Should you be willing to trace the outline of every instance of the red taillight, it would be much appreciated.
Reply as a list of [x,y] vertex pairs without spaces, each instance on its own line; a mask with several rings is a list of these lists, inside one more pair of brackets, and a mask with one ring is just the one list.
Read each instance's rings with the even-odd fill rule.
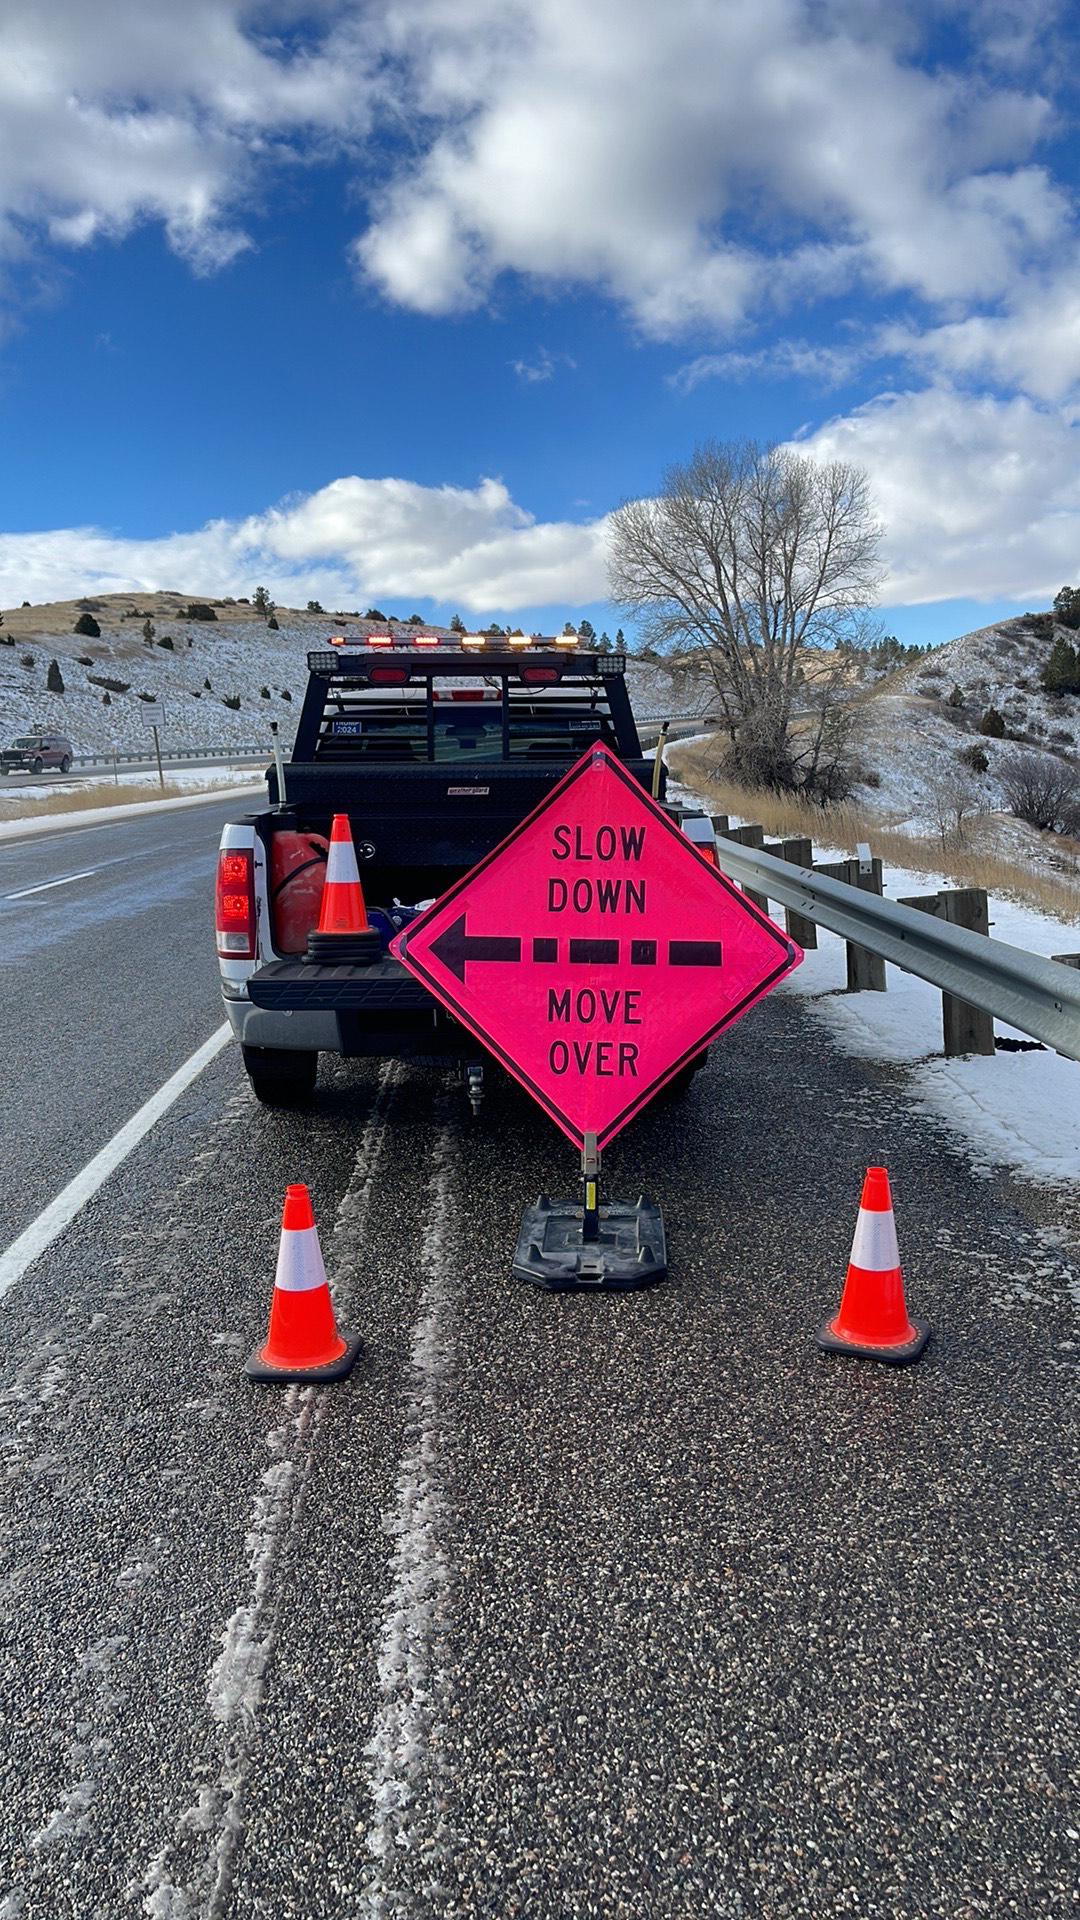
[[216,910],[217,952],[222,957],[237,959],[252,959],[256,958],[255,929],[254,858],[251,849],[222,849],[219,854],[216,891]]
[[560,677],[559,668],[546,666],[529,666],[521,669],[520,676],[521,681],[526,684],[544,684],[558,681]]
[[372,685],[399,685],[407,683],[409,677],[407,669],[395,667],[373,667],[368,677]]

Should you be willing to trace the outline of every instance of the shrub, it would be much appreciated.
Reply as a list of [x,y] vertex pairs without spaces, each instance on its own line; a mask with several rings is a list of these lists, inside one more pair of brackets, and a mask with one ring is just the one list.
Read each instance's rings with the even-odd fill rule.
[[292,699],[292,694],[287,688],[282,690],[281,698],[285,701],[291,703]]
[[455,612],[449,623],[449,630],[455,633],[463,633],[467,630],[459,615]]
[[168,635],[164,635],[158,639],[157,644],[159,648],[171,651],[175,651],[175,645],[172,636]]
[[28,600],[24,600],[21,604],[23,608],[27,608],[31,607],[32,603]]
[[[85,597],[77,600],[76,605],[80,610],[90,612],[96,612],[102,610],[102,603],[95,599]],[[29,602],[24,602],[24,605],[29,605]]]
[[954,683],[953,687],[945,702],[947,706],[954,709],[962,708],[966,702],[962,689],[958,683]]
[[240,709],[241,703],[240,695],[234,695],[223,697],[223,704],[231,710],[236,711]]
[[93,663],[92,657],[88,656],[76,656],[77,663],[87,668],[91,667]]
[[80,634],[90,637],[100,637],[100,626],[91,613],[82,612],[75,624],[73,630],[76,634]]
[[262,686],[260,693],[260,697],[267,700],[271,698],[271,690],[266,686]]
[[113,693],[122,694],[130,690],[130,684],[103,675],[90,673],[87,677],[90,682],[106,689]]
[[935,663],[929,663],[920,670],[920,679],[942,679],[946,677],[944,668]]
[[35,656],[29,652],[20,656],[20,662],[23,667],[28,668],[32,668],[34,664]]
[[202,694],[202,690],[192,690],[192,697],[196,699],[201,699]]
[[15,637],[7,633],[0,632],[0,644],[13,648],[15,645]]
[[325,610],[316,598],[315,600],[309,600],[307,604],[307,612],[310,614],[323,614]]
[[155,628],[152,620],[148,616],[144,622],[142,629],[142,636],[144,643],[148,646],[153,642],[155,634]]
[[46,676],[46,687],[49,692],[63,694],[65,690],[65,685],[59,664],[56,659],[52,659],[49,663]]
[[867,787],[875,790],[880,788],[882,784],[882,775],[877,771],[872,769],[862,775],[861,784]]
[[155,702],[158,696],[154,692],[146,691],[139,691],[137,696],[139,700],[149,703]]
[[991,706],[986,709],[979,723],[979,732],[985,736],[997,738],[1004,738],[1006,733],[1006,724],[1003,716],[995,707]]
[[111,694],[107,691],[102,694],[102,706],[111,706]]
[[1022,625],[1037,636],[1048,636],[1052,631],[1054,624],[1054,615],[1046,610],[1042,612],[1028,612],[1023,616]]
[[1073,743],[1073,735],[1069,730],[1062,728],[1051,729],[1048,736],[1050,741],[1070,747]]
[[204,690],[212,690],[211,682],[210,682],[209,678],[204,678]]
[[1006,799],[1013,814],[1036,828],[1072,834],[1080,829],[1080,770],[1071,764],[1047,754],[1017,751],[1000,756],[998,769]]
[[185,615],[189,620],[206,621],[216,621],[217,616],[213,608],[205,603],[189,603],[185,610]]
[[973,772],[981,774],[989,770],[989,757],[984,749],[975,743],[960,750],[958,757],[961,763]]
[[363,617],[367,620],[374,621],[385,625],[387,621],[387,616],[379,609],[375,607],[369,607],[366,611]]
[[272,612],[267,621],[268,630],[279,631],[279,624],[274,614]]

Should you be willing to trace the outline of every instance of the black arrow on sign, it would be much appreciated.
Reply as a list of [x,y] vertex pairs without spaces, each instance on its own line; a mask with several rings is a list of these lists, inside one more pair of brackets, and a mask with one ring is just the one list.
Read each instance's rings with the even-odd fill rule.
[[517,937],[491,936],[471,936],[466,933],[466,914],[462,913],[432,944],[431,951],[440,961],[442,965],[464,984],[467,963],[471,961],[504,961],[519,962],[521,958],[521,940]]

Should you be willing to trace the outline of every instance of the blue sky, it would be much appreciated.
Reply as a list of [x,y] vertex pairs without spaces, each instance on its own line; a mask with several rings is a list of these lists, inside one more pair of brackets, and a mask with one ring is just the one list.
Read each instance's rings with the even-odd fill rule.
[[129,584],[239,594],[266,580],[279,600],[508,618],[528,626],[570,613],[614,625],[605,597],[604,515],[707,437],[779,439],[866,465],[886,532],[885,628],[935,641],[1049,597],[1080,571],[1076,422],[1080,375],[1080,275],[1076,223],[1075,95],[1060,91],[1074,56],[1067,10],[1045,0],[895,7],[851,0],[667,0],[366,0],[366,4],[151,0],[57,0],[47,10],[8,0],[0,85],[6,158],[0,200],[0,605]]

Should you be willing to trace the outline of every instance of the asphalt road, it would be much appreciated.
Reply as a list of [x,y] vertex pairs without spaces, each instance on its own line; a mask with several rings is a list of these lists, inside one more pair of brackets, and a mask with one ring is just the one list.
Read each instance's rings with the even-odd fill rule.
[[[509,1085],[495,1087],[477,1124],[438,1074],[329,1062],[310,1115],[276,1116],[256,1107],[231,1048],[217,1058],[0,1305],[0,1450],[6,1482],[2,1544],[0,1918],[311,1920],[324,1915],[635,1920],[1059,1916],[1076,1913],[1077,1607],[1074,1269],[1068,1243],[1013,1184],[983,1175],[881,1075],[833,1052],[793,998],[779,997],[730,1032],[682,1106],[645,1115],[607,1156],[608,1191],[650,1190],[665,1206],[673,1270],[663,1286],[615,1299],[537,1294],[508,1278],[520,1209],[539,1189],[572,1192],[572,1155],[550,1125]],[[10,1234],[219,1022],[206,906],[218,810],[202,806],[160,824],[115,823],[95,845],[123,866],[0,908],[21,952],[5,1003],[8,1046],[38,1070],[4,1140],[16,1180]],[[353,1378],[334,1389],[253,1389],[240,1367],[265,1325],[284,1184],[309,1180],[342,1321],[367,1343]],[[934,1324],[934,1341],[917,1368],[898,1372],[818,1355],[812,1330],[838,1299],[863,1167],[881,1158],[892,1172],[911,1306]],[[87,839],[40,844],[43,880],[92,865]]]

